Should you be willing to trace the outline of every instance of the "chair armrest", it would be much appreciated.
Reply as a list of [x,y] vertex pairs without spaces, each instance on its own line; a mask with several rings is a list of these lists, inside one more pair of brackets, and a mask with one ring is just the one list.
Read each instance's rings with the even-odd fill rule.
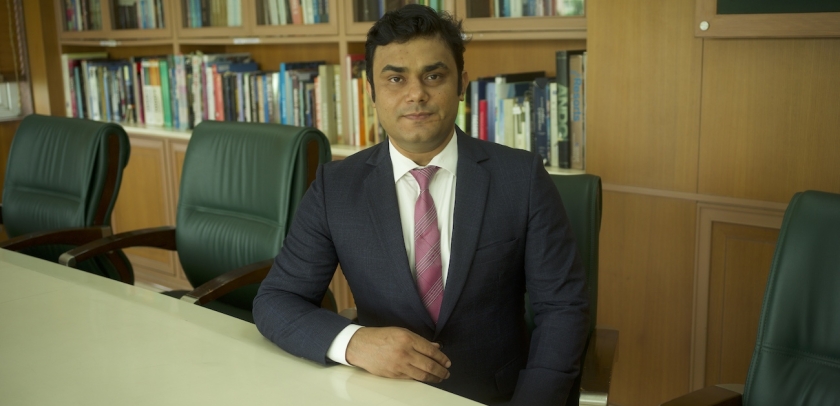
[[593,331],[587,346],[581,376],[581,384],[580,401],[581,405],[608,405],[608,400],[613,367],[616,357],[619,332],[613,329],[598,327]]
[[355,323],[359,322],[358,321],[357,309],[354,307],[350,307],[352,308],[346,308],[339,312],[339,316],[340,315],[350,320]]
[[92,257],[106,253],[113,250],[140,246],[167,249],[170,250],[176,250],[175,231],[175,227],[167,226],[140,230],[122,233],[103,238],[81,246],[62,254],[59,259],[59,263],[66,266],[75,267],[76,264]]
[[682,396],[662,404],[661,406],[740,406],[742,402],[743,385],[717,385],[701,389]]
[[203,284],[181,297],[181,300],[200,305],[203,305],[216,299],[241,287],[252,284],[261,282],[267,275],[274,261],[272,258],[241,267],[218,276]]
[[14,251],[19,251],[30,247],[48,244],[65,244],[79,246],[111,235],[111,229],[107,226],[95,226],[97,227],[79,228],[72,228],[29,233],[4,241],[0,244],[0,248],[2,248]]

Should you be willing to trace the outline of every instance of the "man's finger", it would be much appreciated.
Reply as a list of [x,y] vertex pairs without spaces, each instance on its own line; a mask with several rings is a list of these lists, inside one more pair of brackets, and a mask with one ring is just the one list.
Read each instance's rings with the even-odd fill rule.
[[[437,374],[427,371],[423,368],[419,368],[412,364],[408,365],[404,373],[412,379],[422,382],[431,383],[437,383],[441,382],[444,378]],[[444,372],[444,376],[448,376],[448,372]],[[438,365],[437,368],[443,368]]]
[[440,345],[437,343],[433,343],[423,340],[415,343],[414,348],[417,352],[426,356],[432,359],[445,368],[449,368],[451,366],[451,362],[447,356],[439,349]]
[[418,353],[416,357],[411,362],[410,366],[416,368],[422,372],[435,377],[439,381],[449,377],[449,371],[435,360]]

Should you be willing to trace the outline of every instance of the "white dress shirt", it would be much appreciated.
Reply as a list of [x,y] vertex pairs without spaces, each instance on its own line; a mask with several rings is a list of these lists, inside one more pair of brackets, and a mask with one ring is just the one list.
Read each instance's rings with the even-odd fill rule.
[[[433,199],[437,213],[441,239],[442,280],[445,288],[447,278],[451,249],[458,154],[457,135],[453,135],[446,147],[428,163],[440,168],[435,174],[429,186],[429,191]],[[395,149],[389,138],[389,151],[393,167],[395,184],[405,246],[411,273],[416,279],[414,229],[414,213],[416,201],[420,193],[419,185],[409,171],[421,167]],[[352,335],[363,326],[351,324],[339,333],[333,341],[326,356],[333,361],[348,365],[345,356],[347,347]]]

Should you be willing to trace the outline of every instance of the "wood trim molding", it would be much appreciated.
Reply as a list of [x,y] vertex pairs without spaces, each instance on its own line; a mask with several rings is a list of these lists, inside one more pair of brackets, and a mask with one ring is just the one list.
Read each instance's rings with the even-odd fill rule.
[[784,212],[788,203],[783,203],[737,198],[722,196],[673,191],[658,189],[629,186],[604,183],[602,187],[604,191],[644,195],[692,201],[699,203],[705,203],[773,211],[779,211]]
[[699,203],[697,207],[697,216],[694,285],[691,355],[689,378],[689,391],[705,388],[705,376],[709,302],[709,288],[711,267],[712,235],[713,223],[718,222],[779,229],[781,226],[785,208],[774,208],[768,209],[717,204]]

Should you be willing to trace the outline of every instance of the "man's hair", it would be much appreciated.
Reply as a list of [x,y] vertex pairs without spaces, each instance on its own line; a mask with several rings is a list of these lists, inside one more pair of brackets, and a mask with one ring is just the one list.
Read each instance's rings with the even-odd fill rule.
[[399,9],[385,13],[373,26],[368,32],[365,47],[365,56],[367,80],[370,84],[372,93],[371,97],[375,102],[375,90],[373,80],[373,59],[377,47],[387,45],[393,42],[404,43],[415,38],[422,37],[429,38],[438,37],[448,45],[454,57],[458,74],[458,92],[462,90],[462,75],[464,63],[465,42],[461,22],[445,11],[439,13],[429,7],[417,4],[409,4]]

